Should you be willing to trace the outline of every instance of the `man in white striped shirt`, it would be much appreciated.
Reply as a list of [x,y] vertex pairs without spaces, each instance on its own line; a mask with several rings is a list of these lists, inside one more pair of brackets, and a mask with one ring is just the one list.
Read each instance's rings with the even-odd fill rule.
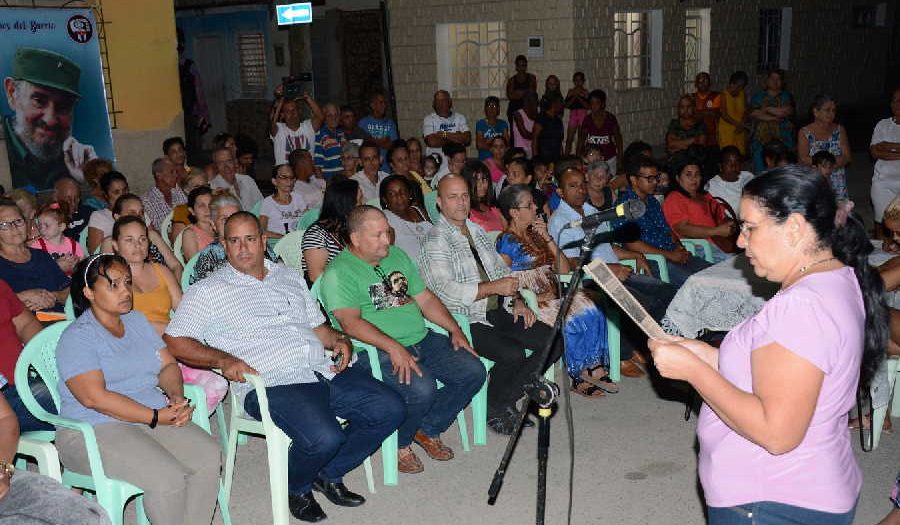
[[[310,491],[315,488],[337,505],[357,507],[366,501],[342,484],[342,476],[363,462],[405,418],[404,400],[387,386],[373,379],[366,371],[348,368],[351,348],[347,337],[331,328],[310,295],[302,276],[294,270],[264,259],[266,239],[255,216],[239,211],[226,221],[223,241],[229,264],[189,288],[164,336],[170,351],[181,361],[193,367],[218,368],[231,381],[248,414],[259,419],[259,407],[256,394],[245,382],[244,373],[257,374],[264,378],[272,421],[292,439],[288,463],[289,508],[294,516],[305,521],[320,521],[326,517]],[[325,354],[325,348],[332,349],[336,358],[333,366]],[[336,416],[351,422],[345,430],[337,423]]]

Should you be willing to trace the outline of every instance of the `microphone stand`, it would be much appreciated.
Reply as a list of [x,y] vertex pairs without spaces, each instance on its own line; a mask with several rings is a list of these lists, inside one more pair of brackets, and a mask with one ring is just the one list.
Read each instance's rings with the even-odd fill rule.
[[550,444],[550,417],[552,413],[551,405],[555,402],[560,391],[558,385],[545,379],[542,372],[545,368],[555,342],[562,332],[565,318],[584,275],[583,267],[590,259],[596,227],[586,231],[580,250],[579,261],[574,271],[565,295],[561,301],[551,334],[541,352],[536,356],[541,365],[537,371],[533,372],[529,383],[523,386],[527,399],[523,402],[503,456],[492,480],[488,493],[488,505],[494,505],[501,489],[508,465],[519,439],[522,424],[532,402],[538,405],[538,470],[536,500],[536,525],[545,524],[547,467]]

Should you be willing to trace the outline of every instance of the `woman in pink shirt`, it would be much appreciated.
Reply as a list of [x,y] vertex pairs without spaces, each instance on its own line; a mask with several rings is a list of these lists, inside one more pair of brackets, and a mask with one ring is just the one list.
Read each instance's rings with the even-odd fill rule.
[[650,341],[655,363],[663,377],[688,381],[705,400],[698,426],[700,476],[711,525],[749,524],[842,525],[852,523],[862,481],[847,429],[848,411],[854,406],[859,383],[866,385],[884,354],[889,329],[881,279],[866,259],[872,249],[861,218],[837,207],[830,184],[809,167],[787,166],[768,172],[745,185],[740,207],[743,223],[738,244],[744,249],[757,275],[782,285],[780,290],[758,313],[732,329],[718,350],[697,340]]
[[469,219],[480,226],[486,231],[503,231],[507,224],[499,209],[495,204],[496,201],[488,168],[483,162],[476,160],[470,160],[465,163],[461,173],[463,177],[467,182],[469,188],[471,204]]

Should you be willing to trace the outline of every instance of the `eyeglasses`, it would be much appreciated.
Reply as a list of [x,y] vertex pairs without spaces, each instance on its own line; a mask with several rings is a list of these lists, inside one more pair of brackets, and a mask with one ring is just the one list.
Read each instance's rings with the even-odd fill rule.
[[526,204],[520,205],[511,208],[514,209],[526,209],[537,208],[537,204],[533,201]]
[[641,178],[647,180],[648,182],[652,181],[657,183],[661,181],[661,176],[659,175],[649,176],[641,175],[637,175],[638,178]]
[[9,230],[13,228],[20,228],[25,225],[25,221],[22,217],[14,220],[0,222],[0,230],[5,231]]
[[295,177],[292,175],[278,175],[277,174],[276,179],[283,180],[293,180]]

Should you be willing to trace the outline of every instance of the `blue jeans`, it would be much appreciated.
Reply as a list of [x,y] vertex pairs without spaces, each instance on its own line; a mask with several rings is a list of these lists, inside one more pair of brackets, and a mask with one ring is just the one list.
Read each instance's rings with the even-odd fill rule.
[[756,502],[732,507],[708,507],[708,525],[851,525],[855,516],[856,506],[846,513],[838,514],[818,511],[780,503],[770,502]]
[[[329,381],[278,386],[266,388],[272,420],[292,441],[288,456],[288,491],[295,495],[308,493],[316,477],[332,482],[341,482],[344,474],[355,468],[380,447],[383,440],[399,426],[405,415],[403,400],[388,387],[375,380],[364,370],[355,367],[346,369]],[[256,392],[252,391],[245,397],[244,408],[250,416],[259,419],[260,415]],[[336,416],[349,421],[345,429],[337,422]]]
[[[400,384],[396,375],[391,373],[392,367],[389,355],[382,351],[378,352],[384,383],[401,395],[406,403],[406,418],[398,429],[398,445],[401,449],[410,445],[416,432],[420,430],[428,437],[437,437],[451,425],[459,412],[465,408],[484,383],[486,378],[486,371],[480,360],[465,350],[454,350],[449,337],[429,331],[420,342],[405,348],[416,358],[423,375],[420,377],[413,372],[411,384]],[[355,367],[369,371],[370,365],[367,354],[361,356]],[[437,388],[436,379],[444,385]]]
[[[19,396],[17,389],[14,385],[9,385],[2,392],[17,418],[19,423],[20,432],[39,431],[55,431],[55,426],[38,419],[27,409]],[[58,412],[54,405],[50,391],[42,380],[38,378],[31,381],[29,385],[35,399],[41,407],[53,414],[57,414]]]
[[[681,264],[666,260],[669,273],[669,282],[676,288],[680,288],[689,277],[695,273],[707,268],[712,265],[704,259],[696,256],[691,255],[685,263]],[[654,272],[654,276],[659,278],[658,270],[655,265],[650,265]]]

